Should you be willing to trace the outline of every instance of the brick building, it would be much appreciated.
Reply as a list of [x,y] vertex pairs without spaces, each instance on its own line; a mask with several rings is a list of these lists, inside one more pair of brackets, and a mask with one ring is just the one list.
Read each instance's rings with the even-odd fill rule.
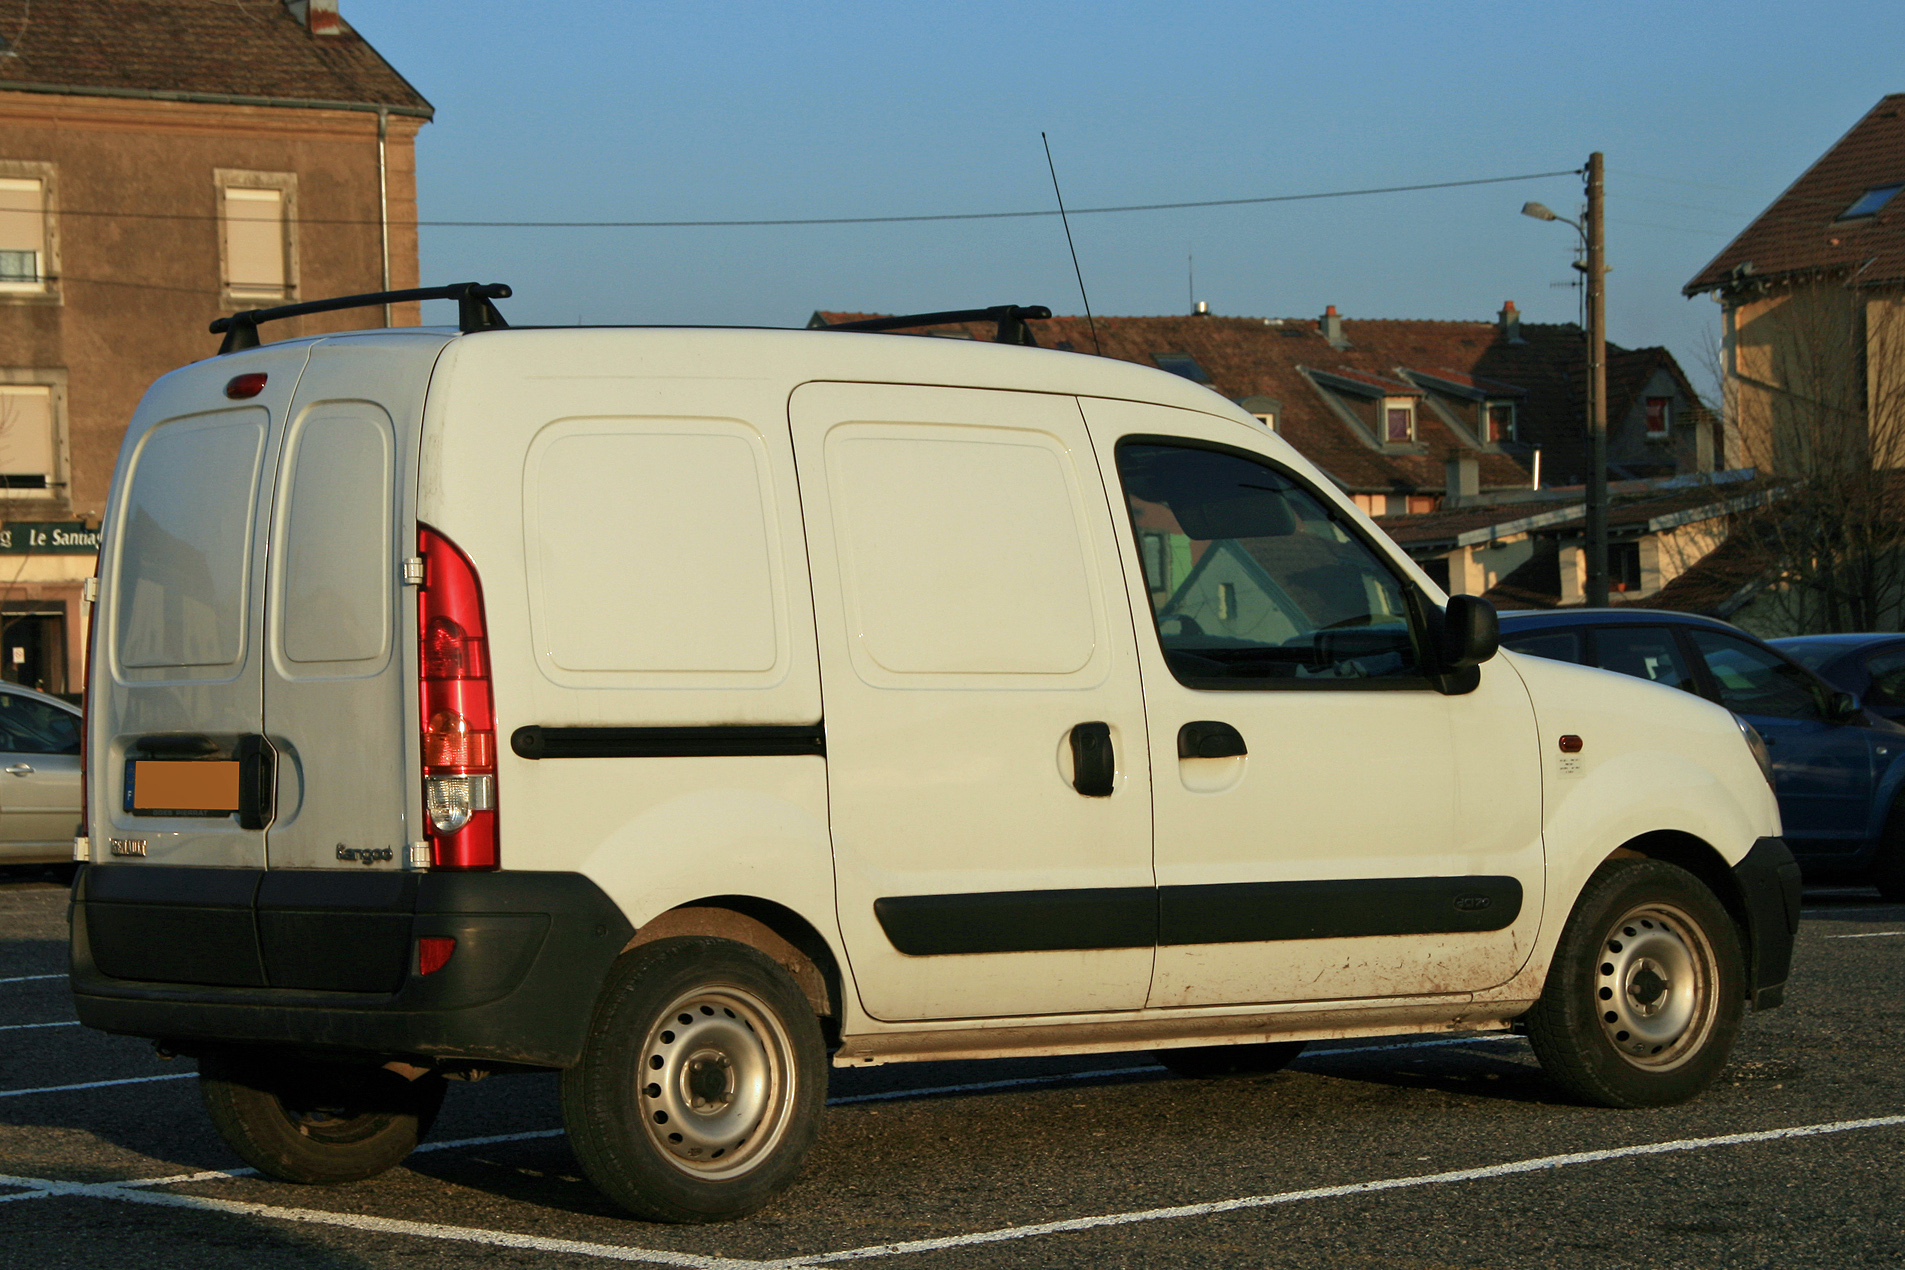
[[[79,591],[94,567],[93,543],[124,426],[145,387],[160,374],[217,350],[206,324],[224,313],[299,299],[417,286],[414,138],[433,108],[338,15],[336,0],[60,0],[53,4],[0,0],[0,676],[58,693],[76,688],[83,641]],[[290,337],[362,324],[361,313],[300,318],[273,331]],[[398,306],[386,323],[416,324],[416,306]]]

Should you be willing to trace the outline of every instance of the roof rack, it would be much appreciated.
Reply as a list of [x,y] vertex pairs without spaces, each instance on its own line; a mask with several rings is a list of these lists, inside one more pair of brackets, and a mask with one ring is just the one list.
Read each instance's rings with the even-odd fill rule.
[[815,329],[842,331],[877,332],[908,328],[970,322],[996,322],[995,342],[1039,347],[1026,321],[1052,318],[1050,309],[1043,306],[1000,305],[991,308],[881,317],[850,322],[829,324]]
[[220,355],[260,346],[257,329],[260,324],[307,314],[435,299],[453,299],[459,302],[459,324],[463,334],[509,326],[490,300],[511,297],[512,289],[506,285],[470,283],[353,295],[245,311],[214,320],[209,328],[212,333],[225,333]]

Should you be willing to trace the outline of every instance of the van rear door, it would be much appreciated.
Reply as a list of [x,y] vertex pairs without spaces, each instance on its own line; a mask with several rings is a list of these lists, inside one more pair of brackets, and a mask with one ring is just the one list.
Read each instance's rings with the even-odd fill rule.
[[262,678],[265,728],[278,755],[276,816],[268,833],[268,868],[386,870],[404,869],[407,841],[424,837],[410,822],[420,815],[414,622],[414,592],[403,585],[403,561],[416,553],[413,504],[419,428],[430,366],[414,340],[351,340],[317,345],[300,381],[278,463]]
[[257,868],[265,865],[265,836],[258,801],[264,754],[264,605],[268,531],[282,425],[308,352],[301,345],[281,351],[263,349],[233,360],[232,371],[265,375],[264,390],[246,401],[227,400],[223,371],[185,370],[153,386],[127,433],[102,546],[103,619],[97,627],[89,734],[94,858],[141,857],[155,863]]

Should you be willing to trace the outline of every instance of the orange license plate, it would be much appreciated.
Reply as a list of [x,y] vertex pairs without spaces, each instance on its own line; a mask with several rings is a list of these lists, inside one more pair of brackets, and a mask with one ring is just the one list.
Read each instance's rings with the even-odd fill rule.
[[239,810],[239,763],[235,761],[190,761],[134,760],[127,763],[126,811],[136,815],[223,816]]

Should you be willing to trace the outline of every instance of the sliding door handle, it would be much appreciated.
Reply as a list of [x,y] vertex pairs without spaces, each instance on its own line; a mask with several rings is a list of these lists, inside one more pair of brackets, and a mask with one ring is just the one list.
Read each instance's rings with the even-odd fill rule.
[[1241,757],[1247,755],[1247,747],[1240,733],[1231,725],[1218,721],[1194,721],[1183,724],[1178,734],[1178,755],[1180,759]]
[[1114,792],[1116,768],[1115,757],[1108,724],[1101,722],[1084,722],[1074,726],[1070,733],[1073,763],[1073,784],[1078,794],[1089,797],[1108,797]]

